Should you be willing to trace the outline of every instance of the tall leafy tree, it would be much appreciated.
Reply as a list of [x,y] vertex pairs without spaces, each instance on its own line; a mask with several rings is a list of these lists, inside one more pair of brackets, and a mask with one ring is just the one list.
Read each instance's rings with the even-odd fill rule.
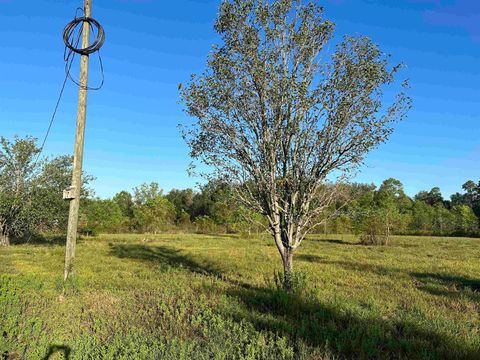
[[81,232],[95,234],[99,232],[117,233],[125,229],[125,218],[118,203],[110,199],[102,200],[104,199],[84,199],[82,202],[81,214],[80,218]]
[[463,184],[462,188],[465,192],[464,197],[464,203],[472,208],[476,215],[480,217],[480,180],[477,184],[473,181],[470,180]]
[[368,152],[387,139],[393,130],[391,124],[405,115],[410,105],[410,99],[401,91],[388,107],[382,104],[384,85],[392,83],[399,66],[389,67],[388,57],[367,37],[345,37],[331,55],[325,49],[333,34],[334,24],[324,18],[322,7],[312,1],[305,4],[292,0],[227,0],[222,2],[215,27],[223,42],[214,47],[208,59],[205,72],[198,76],[193,76],[189,84],[181,90],[182,96],[187,112],[198,120],[193,127],[185,130],[184,135],[191,149],[191,156],[210,166],[213,171],[208,176],[218,177],[230,183],[241,201],[255,212],[263,214],[268,220],[268,226],[282,259],[287,288],[293,271],[293,255],[311,229],[318,225],[315,221],[334,199],[335,187],[328,185],[327,179],[343,178],[359,166]]
[[36,145],[36,140],[31,137],[22,138],[16,137],[12,142],[2,136],[0,139],[0,245],[9,245],[11,237],[16,236],[21,236],[28,232],[31,222],[27,220],[30,214],[26,209],[27,205],[31,203],[30,195],[31,185],[33,181],[38,174],[39,166],[35,160],[40,150]]
[[192,189],[185,189],[183,190],[173,189],[167,194],[166,198],[175,206],[176,216],[175,221],[177,225],[184,225],[190,223],[191,217],[190,215],[192,211],[193,202],[194,194]]
[[399,180],[392,178],[389,179],[385,180],[379,188],[375,195],[375,204],[379,209],[386,227],[386,237],[393,233],[394,228],[399,232],[405,231],[408,226],[412,205],[412,201],[405,193],[403,189],[403,185]]
[[[49,161],[44,161],[38,176],[32,181],[29,198],[31,199],[31,211],[34,212],[35,226],[36,230],[40,232],[57,231],[66,229],[68,218],[68,202],[64,201],[62,194],[63,190],[69,186],[71,182],[72,166],[73,158],[70,156],[60,156]],[[89,176],[84,180],[89,181]]]
[[148,200],[143,204],[134,208],[134,213],[135,225],[138,231],[156,233],[174,224],[175,216],[176,214],[174,205],[168,201],[164,196],[158,196]]
[[438,203],[444,203],[444,200],[439,187],[435,187],[428,191],[421,191],[417,194],[415,196],[415,200],[420,201],[422,201],[432,206]]
[[141,232],[151,232],[155,233],[164,229],[168,226],[174,223],[176,213],[174,205],[163,195],[163,191],[156,182],[142,184],[134,189],[134,206],[133,210],[134,218],[134,225],[137,230]]
[[150,183],[143,183],[133,189],[133,199],[135,205],[140,206],[145,204],[150,201],[163,196],[163,191],[157,182],[152,182]]
[[134,204],[132,195],[127,191],[121,191],[114,196],[112,200],[118,205],[124,217],[129,218],[133,218],[133,208]]
[[[40,150],[36,143],[36,139],[32,137],[20,138],[16,137],[11,141],[2,137],[0,141],[0,230],[1,234],[0,243],[7,246],[12,238],[22,238],[36,233],[65,231],[68,218],[68,204],[63,200],[62,195],[63,190],[70,185],[72,170],[72,156],[60,156],[52,159],[42,158],[37,159]],[[86,186],[94,178],[85,174],[82,191],[82,198],[90,196],[92,191]]]
[[433,234],[440,235],[445,235],[445,234],[449,235],[454,232],[455,220],[454,214],[445,207],[443,203],[437,202],[433,207]]
[[456,233],[459,235],[472,235],[478,232],[479,227],[478,224],[478,219],[475,215],[471,207],[464,205],[456,205],[452,210],[455,217],[455,221]]
[[433,218],[434,214],[433,213],[433,208],[425,202],[421,201],[415,201],[413,208],[413,214],[412,218],[411,227],[414,231],[424,234],[428,234],[432,232]]
[[119,208],[122,214],[123,219],[121,229],[124,231],[132,231],[134,226],[134,203],[132,194],[127,191],[122,191],[113,196],[112,200]]

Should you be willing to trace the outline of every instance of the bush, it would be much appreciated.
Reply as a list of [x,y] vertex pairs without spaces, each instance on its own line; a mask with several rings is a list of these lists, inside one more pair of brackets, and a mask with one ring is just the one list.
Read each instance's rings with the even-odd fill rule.
[[197,233],[206,234],[212,233],[216,232],[217,228],[217,226],[213,219],[206,215],[202,216],[200,216],[196,218],[194,223],[195,225],[196,231]]
[[78,232],[80,235],[87,236],[91,236],[95,237],[98,236],[98,231],[94,226],[88,225],[84,225],[86,226],[80,226]]
[[387,245],[389,238],[389,233],[388,228],[385,223],[379,217],[374,215],[368,218],[365,225],[364,229],[359,238],[361,244],[366,245]]

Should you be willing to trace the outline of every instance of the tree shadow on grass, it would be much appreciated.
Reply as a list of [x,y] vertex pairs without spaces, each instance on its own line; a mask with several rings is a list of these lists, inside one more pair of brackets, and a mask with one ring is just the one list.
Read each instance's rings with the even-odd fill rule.
[[48,350],[46,354],[43,358],[43,360],[48,360],[53,356],[58,353],[63,353],[63,358],[67,360],[70,358],[71,348],[65,345],[51,345]]
[[[58,245],[62,246],[66,245],[66,240],[67,234],[53,235],[33,234],[35,235],[31,235],[19,238],[12,239],[11,244],[14,245],[23,245],[46,246],[58,246]],[[89,239],[92,239],[92,237],[84,236],[77,236],[76,244],[80,244],[84,242]]]
[[396,268],[380,266],[375,264],[364,263],[344,260],[327,260],[329,259],[320,256],[312,255],[297,254],[297,259],[301,261],[305,261],[315,263],[319,263],[327,265],[332,265],[337,266],[345,270],[352,271],[358,271],[374,273],[374,274],[382,276],[401,272],[401,270]]
[[410,271],[391,267],[387,267],[379,265],[349,261],[332,261],[316,257],[299,255],[299,259],[304,261],[317,262],[324,264],[331,264],[350,271],[357,271],[368,272],[380,276],[398,274],[405,274],[411,277],[414,285],[420,290],[434,295],[443,296],[450,298],[465,296],[469,297],[473,301],[480,302],[480,279],[474,279],[463,276],[449,274],[433,273],[409,272]]
[[238,321],[245,320],[251,323],[260,331],[267,330],[288,337],[298,350],[300,344],[304,344],[326,353],[332,354],[341,358],[356,359],[480,359],[480,350],[472,350],[467,348],[460,342],[445,335],[421,329],[414,323],[392,319],[383,319],[368,317],[364,318],[345,310],[323,304],[312,296],[289,295],[280,290],[272,288],[237,288],[228,289],[228,295],[239,299],[246,309],[231,315]]
[[36,235],[31,235],[19,238],[12,239],[12,245],[27,245],[25,244],[34,245],[47,245],[45,246],[54,245],[66,245],[66,235],[46,235],[34,234]]
[[138,244],[126,244],[112,243],[110,246],[110,250],[112,254],[120,258],[126,258],[146,261],[155,263],[161,267],[167,267],[181,269],[185,269],[194,273],[222,278],[223,278],[221,271],[215,267],[211,262],[200,262],[195,260],[190,256],[183,254],[181,250],[165,246],[150,246]]
[[207,232],[195,232],[196,235],[203,235],[207,237],[223,238],[232,239],[239,239],[240,237],[238,234],[234,233],[223,233]]
[[321,263],[325,262],[328,258],[326,256],[322,256],[310,254],[297,254],[294,259],[294,261],[296,260],[309,262],[314,263]]
[[[192,272],[220,278],[230,285],[226,288],[222,286],[220,291],[235,299],[242,306],[231,306],[217,310],[224,316],[252,324],[259,332],[268,331],[287,337],[298,353],[306,345],[318,351],[329,353],[340,358],[373,359],[480,359],[480,350],[470,348],[458,340],[437,332],[426,330],[409,321],[360,315],[339,306],[324,304],[312,295],[290,295],[273,287],[257,287],[244,283],[229,281],[212,262],[200,261],[191,255],[184,254],[181,250],[164,246],[150,246],[135,244],[111,244],[111,251],[115,256],[157,263],[163,266],[185,269]],[[362,270],[384,273],[385,269],[378,270],[373,266]],[[342,266],[359,268],[358,264],[345,262]],[[216,288],[215,283],[210,285]]]
[[412,276],[421,280],[430,281],[434,281],[441,284],[451,286],[455,286],[459,288],[466,289],[474,291],[480,291],[480,279],[474,279],[461,276],[447,274],[425,273],[411,273]]
[[321,242],[334,244],[354,246],[363,245],[358,242],[352,240],[352,241],[343,240],[337,239],[331,239],[313,238],[312,240],[316,241],[317,242]]
[[399,274],[403,274],[411,277],[414,285],[420,290],[434,295],[447,297],[451,299],[463,296],[469,297],[473,301],[480,302],[480,279],[474,279],[456,275],[435,273],[410,272],[407,270],[373,264],[342,260],[338,261],[333,261],[314,255],[307,255],[299,254],[297,257],[298,260],[337,266],[345,270],[366,272],[380,276]]
[[480,303],[480,279],[474,279],[462,276],[446,274],[430,273],[421,273],[415,272],[410,274],[413,278],[419,280],[421,283],[420,289],[434,295],[443,296],[450,298],[454,298],[464,296],[471,298],[471,300]]
[[[390,242],[386,245],[380,245],[366,244],[362,243],[359,239],[344,240],[335,238],[326,238],[328,239],[320,238],[312,238],[311,240],[318,242],[328,243],[349,246],[357,246],[367,248],[371,248],[375,249],[376,248],[380,249],[395,248],[417,248],[421,245],[411,243],[399,242],[401,243],[395,242]],[[392,238],[395,240],[395,237]]]

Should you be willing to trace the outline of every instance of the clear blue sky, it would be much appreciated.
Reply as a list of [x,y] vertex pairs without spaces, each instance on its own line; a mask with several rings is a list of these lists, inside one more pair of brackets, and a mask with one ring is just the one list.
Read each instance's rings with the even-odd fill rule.
[[[179,134],[177,124],[191,121],[182,112],[177,89],[178,84],[187,82],[190,74],[202,71],[207,53],[218,39],[212,28],[219,1],[93,0],[93,15],[105,26],[107,38],[102,54],[104,60],[106,81],[102,91],[90,93],[89,100],[84,163],[87,172],[97,177],[94,185],[98,196],[108,197],[123,189],[129,190],[142,182],[157,181],[163,189],[193,187],[199,180],[187,176],[188,150]],[[379,183],[386,178],[393,177],[402,181],[408,194],[413,195],[420,190],[439,185],[445,197],[459,190],[467,179],[480,179],[480,4],[479,0],[324,0],[326,15],[337,24],[336,35],[351,34],[368,35],[391,55],[394,62],[404,62],[408,67],[401,75],[410,79],[414,107],[407,120],[399,124],[389,142],[370,154],[357,181]],[[0,0],[0,134],[8,137],[30,134],[42,139],[64,75],[63,46],[60,34],[65,24],[73,17],[76,7],[82,5],[82,0],[40,0],[36,1]],[[69,83],[45,151],[49,155],[72,153],[74,136],[77,90],[73,84]],[[94,57],[91,63],[91,85],[98,80],[98,65]]]

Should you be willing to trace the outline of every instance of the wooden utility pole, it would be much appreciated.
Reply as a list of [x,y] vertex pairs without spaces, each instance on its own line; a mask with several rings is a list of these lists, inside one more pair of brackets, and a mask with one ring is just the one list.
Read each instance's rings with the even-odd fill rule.
[[[70,189],[71,195],[68,197],[70,201],[65,260],[64,277],[65,281],[72,275],[75,256],[78,222],[80,196],[82,185],[82,170],[84,143],[85,126],[86,118],[88,77],[89,55],[81,55],[80,66],[78,105],[76,125],[76,133],[74,151],[74,159],[72,181],[72,185]],[[89,45],[90,31],[90,27],[87,22],[83,22],[82,43],[82,48],[86,49]],[[88,18],[91,17],[91,0],[84,0],[84,16]]]

